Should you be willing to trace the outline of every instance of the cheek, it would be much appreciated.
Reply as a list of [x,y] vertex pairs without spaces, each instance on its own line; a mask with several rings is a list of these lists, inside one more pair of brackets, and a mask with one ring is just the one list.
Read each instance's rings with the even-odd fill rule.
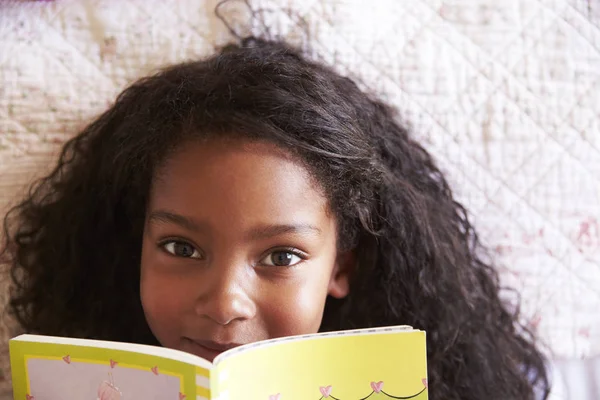
[[142,270],[140,287],[141,295],[141,301],[146,319],[148,325],[155,336],[163,346],[173,346],[178,339],[180,329],[179,324],[181,311],[185,309],[187,301],[185,294],[186,292],[179,281],[154,271],[152,267],[143,265]]
[[327,292],[327,286],[328,280],[323,277],[321,279],[305,282],[287,285],[285,288],[278,288],[275,293],[269,296],[270,300],[261,302],[261,313],[266,323],[269,338],[314,333],[318,332],[322,319]]

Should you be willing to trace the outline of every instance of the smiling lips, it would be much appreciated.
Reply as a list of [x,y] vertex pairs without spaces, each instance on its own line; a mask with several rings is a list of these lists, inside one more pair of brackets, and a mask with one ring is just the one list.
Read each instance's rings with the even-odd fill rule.
[[242,344],[232,343],[220,343],[212,341],[195,339],[188,338],[184,338],[186,343],[186,348],[189,348],[188,352],[196,355],[206,359],[212,362],[216,356],[230,349],[240,346]]

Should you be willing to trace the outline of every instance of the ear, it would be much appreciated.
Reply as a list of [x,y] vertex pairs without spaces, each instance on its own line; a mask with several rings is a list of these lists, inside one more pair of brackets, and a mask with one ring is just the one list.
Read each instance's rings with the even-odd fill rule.
[[342,252],[338,252],[333,270],[331,276],[328,289],[328,294],[333,297],[339,299],[348,295],[350,288],[350,279],[355,267],[356,258],[353,250]]

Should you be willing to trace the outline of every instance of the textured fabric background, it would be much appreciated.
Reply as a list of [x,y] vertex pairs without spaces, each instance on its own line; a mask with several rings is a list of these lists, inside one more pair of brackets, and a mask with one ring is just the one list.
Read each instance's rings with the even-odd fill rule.
[[[522,292],[523,319],[537,330],[555,357],[585,357],[600,353],[600,115],[600,3],[596,0],[327,0],[255,0],[251,4],[273,33],[299,44],[309,44],[315,57],[332,64],[397,107],[449,176],[459,198],[471,212],[482,237],[500,266],[504,283]],[[27,183],[48,169],[62,143],[106,107],[123,88],[134,79],[167,64],[211,54],[215,46],[232,40],[228,29],[214,16],[215,0],[152,1],[14,1],[0,0],[0,214],[23,193]],[[249,24],[249,11],[242,1],[232,2],[221,10],[238,32],[260,31],[260,23]],[[7,338],[15,332],[13,323],[6,317],[0,330],[0,354],[5,353]],[[6,278],[0,292],[5,300]]]

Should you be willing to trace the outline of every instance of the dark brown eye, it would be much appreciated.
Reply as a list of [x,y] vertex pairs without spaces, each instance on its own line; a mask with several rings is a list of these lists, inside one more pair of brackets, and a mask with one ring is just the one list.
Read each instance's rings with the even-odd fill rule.
[[163,248],[169,253],[173,255],[178,257],[191,258],[201,258],[200,254],[195,248],[195,247],[188,243],[180,241],[170,241],[163,244]]
[[302,261],[302,258],[290,251],[274,251],[264,258],[261,263],[268,266],[287,267],[295,265],[301,261]]

